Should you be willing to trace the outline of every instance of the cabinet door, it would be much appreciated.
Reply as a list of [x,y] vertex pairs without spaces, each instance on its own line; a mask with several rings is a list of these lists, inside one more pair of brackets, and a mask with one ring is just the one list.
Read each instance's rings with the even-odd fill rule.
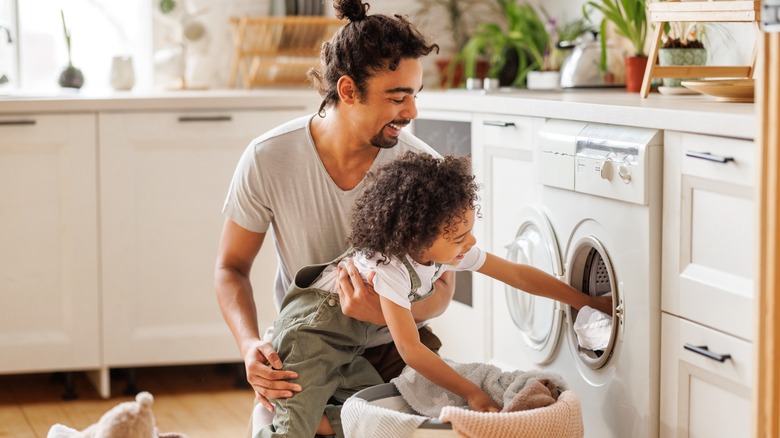
[[695,437],[722,438],[746,437],[751,435],[751,385],[753,378],[753,353],[750,343],[674,316],[664,313],[662,317],[661,401],[661,436],[673,438]]
[[[121,366],[230,361],[240,360],[237,347],[217,305],[213,284],[216,251],[224,219],[221,210],[233,172],[240,156],[251,140],[268,129],[302,114],[302,111],[268,111],[197,112],[123,113],[100,115],[101,212],[102,224],[103,346],[106,365]],[[275,318],[272,292],[276,261],[273,241],[268,235],[251,271],[261,327],[270,325]]]
[[[534,136],[543,123],[542,119],[495,114],[480,114],[475,117],[473,128],[475,153],[482,168],[484,186],[482,195],[483,219],[485,228],[483,248],[500,257],[507,257],[507,246],[513,241],[520,226],[524,207],[538,204],[541,198],[541,186],[538,182],[534,164]],[[485,277],[481,277],[489,293],[487,301],[490,309],[486,320],[488,325],[488,357],[502,365],[518,366],[526,361],[519,345],[519,333],[509,313],[504,283]]]
[[98,265],[97,248],[96,128],[95,116],[91,114],[0,116],[0,253],[0,372],[24,372],[99,368],[99,349]]
[[753,143],[749,141],[672,132],[665,134],[665,161],[663,263],[663,281],[662,310],[748,340],[752,339],[754,315],[753,303],[755,228],[754,180],[755,176]]

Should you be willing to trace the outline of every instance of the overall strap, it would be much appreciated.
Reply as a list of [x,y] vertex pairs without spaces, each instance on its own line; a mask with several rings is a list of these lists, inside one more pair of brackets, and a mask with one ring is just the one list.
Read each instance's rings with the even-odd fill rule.
[[353,254],[353,248],[351,247],[335,259],[326,263],[305,266],[297,272],[294,278],[294,284],[301,288],[305,288],[312,284],[327,266],[340,262],[344,258]]

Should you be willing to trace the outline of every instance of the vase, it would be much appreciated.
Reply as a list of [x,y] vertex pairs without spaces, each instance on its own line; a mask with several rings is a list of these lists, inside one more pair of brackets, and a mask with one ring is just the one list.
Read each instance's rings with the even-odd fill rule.
[[135,79],[133,61],[132,57],[128,56],[114,56],[112,60],[110,83],[113,89],[119,91],[127,91],[132,89],[135,84]]
[[526,81],[527,79],[527,88],[530,90],[534,89],[539,90],[555,90],[560,88],[560,71],[531,71],[527,73]]
[[[692,65],[694,66],[705,65],[707,58],[706,48],[660,48],[658,51],[658,60],[660,66],[681,66]],[[681,78],[663,78],[663,85],[667,87],[681,87]]]
[[80,89],[83,85],[85,81],[83,74],[80,70],[72,65],[70,65],[64,69],[60,75],[58,82],[61,87],[66,88]]
[[648,60],[647,56],[634,56],[625,58],[626,89],[627,92],[634,93],[640,93]]

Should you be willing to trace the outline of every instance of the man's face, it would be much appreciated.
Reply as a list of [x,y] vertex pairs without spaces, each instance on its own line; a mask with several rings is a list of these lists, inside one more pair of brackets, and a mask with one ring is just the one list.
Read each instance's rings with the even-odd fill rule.
[[393,148],[397,143],[400,132],[412,119],[417,118],[416,95],[422,88],[422,66],[419,59],[403,59],[395,71],[386,70],[377,74],[368,81],[365,94],[357,106],[357,114],[363,127],[365,135],[370,136],[367,140],[371,145],[381,148]]

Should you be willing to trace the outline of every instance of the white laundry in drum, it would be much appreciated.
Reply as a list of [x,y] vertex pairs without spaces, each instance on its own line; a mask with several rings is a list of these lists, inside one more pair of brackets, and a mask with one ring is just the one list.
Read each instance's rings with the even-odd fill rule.
[[612,333],[612,317],[600,311],[585,305],[577,314],[573,329],[577,336],[578,345],[583,348],[595,351],[603,351],[608,347],[610,338]]

